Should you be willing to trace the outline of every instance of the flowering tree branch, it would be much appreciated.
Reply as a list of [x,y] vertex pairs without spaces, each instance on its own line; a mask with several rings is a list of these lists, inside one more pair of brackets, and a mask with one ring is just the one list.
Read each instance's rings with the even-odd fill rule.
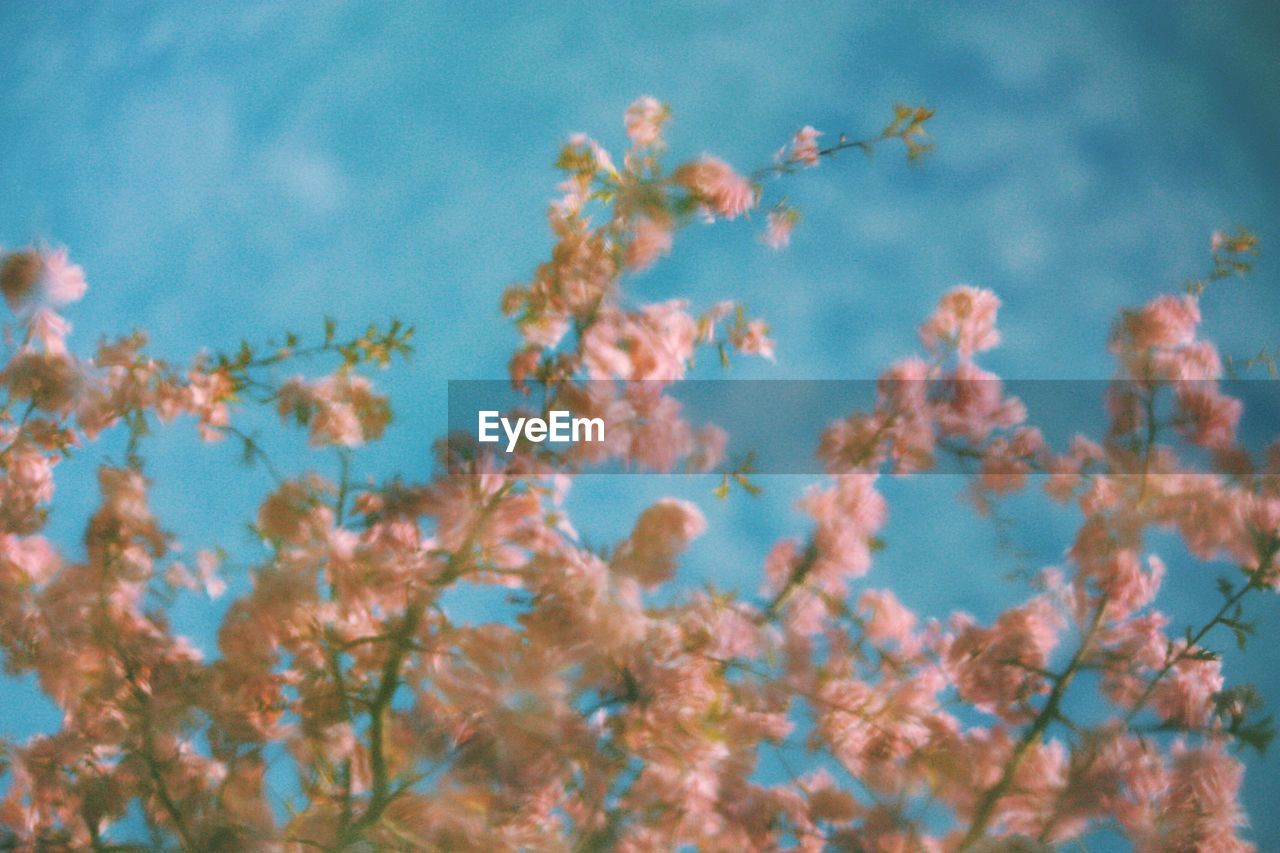
[[[799,498],[808,527],[764,554],[759,595],[674,587],[684,550],[708,525],[695,503],[666,497],[645,509],[622,540],[590,548],[563,502],[576,474],[611,464],[656,471],[719,472],[723,499],[734,484],[753,495],[754,459],[725,462],[726,434],[687,423],[671,393],[700,355],[774,357],[769,327],[729,299],[695,312],[682,300],[643,304],[628,291],[631,277],[666,257],[689,222],[743,220],[764,207],[763,242],[784,247],[799,215],[763,181],[896,140],[912,161],[927,152],[928,108],[898,107],[880,133],[821,146],[816,128],[800,128],[771,165],[744,175],[711,155],[668,166],[663,136],[670,109],[642,97],[624,115],[630,146],[618,159],[584,134],[571,138],[557,161],[564,180],[547,214],[554,243],[547,259],[501,300],[519,338],[508,366],[511,383],[539,405],[603,420],[611,441],[554,452],[524,440],[505,455],[465,441],[438,443],[439,469],[424,482],[361,483],[359,448],[382,437],[393,410],[365,373],[409,354],[413,329],[395,321],[343,338],[332,321],[314,343],[297,336],[175,365],[149,356],[140,332],[77,355],[62,310],[85,294],[84,274],[63,251],[23,249],[0,260],[0,288],[12,314],[0,412],[0,647],[8,672],[31,675],[64,715],[61,729],[5,746],[0,846],[123,849],[131,810],[140,810],[154,848],[210,849],[395,847],[434,849],[974,849],[991,844],[1061,844],[1115,829],[1140,849],[1242,849],[1241,765],[1228,746],[1264,747],[1271,731],[1249,686],[1227,683],[1219,657],[1201,645],[1220,626],[1245,645],[1244,598],[1280,589],[1280,452],[1252,453],[1236,436],[1243,406],[1222,387],[1223,361],[1199,329],[1206,285],[1247,272],[1257,243],[1247,231],[1213,236],[1208,278],[1119,315],[1110,343],[1117,374],[1105,393],[1106,430],[1053,447],[1026,406],[979,362],[999,341],[997,296],[976,286],[951,288],[918,330],[922,351],[885,369],[873,404],[827,426],[816,451],[828,474]],[[866,580],[886,542],[881,476],[924,473],[959,459],[980,515],[1033,483],[1080,520],[1061,563],[1035,573],[1029,596],[983,622],[964,612],[923,616]],[[225,581],[218,548],[185,559],[148,504],[145,439],[175,419],[191,419],[207,441],[233,437],[273,481],[250,526],[261,545],[248,578]],[[1167,567],[1145,542],[1152,529],[1173,530],[1193,558],[1241,565],[1245,580],[1222,580],[1223,605],[1198,629],[1174,638],[1157,603]],[[57,464],[114,428],[127,434],[125,464],[98,467],[100,503],[87,524],[82,555],[45,538]],[[271,459],[242,414],[249,405],[268,406],[337,469],[333,480]],[[180,597],[232,595],[210,656],[173,631],[163,610]],[[456,620],[456,595],[485,584],[507,590],[510,612],[490,619]],[[268,754],[292,779],[287,803],[266,784]],[[1096,691],[1095,716],[1067,712],[1087,690]],[[777,760],[787,778],[770,784],[757,769]]]

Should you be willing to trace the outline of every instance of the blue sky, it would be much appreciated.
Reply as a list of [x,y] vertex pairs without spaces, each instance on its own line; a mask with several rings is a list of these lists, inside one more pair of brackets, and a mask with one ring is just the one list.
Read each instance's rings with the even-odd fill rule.
[[[744,223],[682,233],[674,257],[630,284],[638,298],[742,299],[770,321],[779,344],[778,364],[744,366],[733,375],[766,378],[867,378],[916,345],[914,328],[943,290],[962,281],[994,288],[1004,301],[1005,344],[987,364],[1016,378],[1105,378],[1112,368],[1104,344],[1113,315],[1203,270],[1212,229],[1243,224],[1257,231],[1267,254],[1280,242],[1280,12],[1264,1],[1203,4],[646,3],[510,4],[360,3],[0,4],[6,48],[0,62],[0,245],[65,244],[87,273],[91,292],[71,313],[80,346],[138,325],[150,331],[156,353],[176,359],[293,329],[315,331],[326,313],[355,325],[395,315],[419,327],[416,360],[382,378],[398,399],[396,427],[367,457],[366,471],[426,474],[430,441],[443,429],[446,380],[500,377],[514,336],[495,308],[504,287],[527,276],[549,247],[542,215],[556,178],[549,166],[564,136],[580,129],[620,148],[622,111],[636,95],[653,94],[673,106],[672,155],[713,151],[745,169],[764,163],[800,124],[855,135],[878,129],[895,99],[933,105],[936,154],[917,170],[893,156],[843,158],[778,186],[805,214],[790,251],[771,254]],[[922,534],[910,514],[953,499],[961,484],[940,478],[923,485],[892,484],[901,496],[884,558],[868,582],[894,586],[906,601],[936,615],[958,606],[987,616],[1017,591],[1002,582],[992,531],[959,512]],[[168,524],[192,548],[220,542],[235,551],[262,474],[226,469],[233,448],[208,448],[181,434],[155,442],[151,467]],[[768,542],[801,528],[791,505],[798,482],[779,477],[762,499],[707,506],[713,530],[693,551],[688,579],[754,587]],[[1253,279],[1221,287],[1205,299],[1207,326],[1227,353],[1243,357],[1280,344],[1280,294],[1275,267],[1265,254]],[[627,513],[667,490],[705,496],[705,484],[636,479],[583,482],[576,500],[596,541],[625,533]],[[1250,763],[1247,803],[1262,847],[1280,848],[1280,816],[1263,806],[1280,798],[1280,759]],[[1164,599],[1179,622],[1198,618],[1214,572],[1174,560]],[[1278,708],[1280,688],[1268,657],[1280,634],[1273,596],[1251,661],[1229,660],[1229,673],[1262,683]],[[1060,560],[1072,519],[1028,510],[1024,542],[1044,564]],[[53,530],[71,542],[93,497],[84,468],[68,467]],[[8,684],[0,731],[16,734],[49,717],[24,686]],[[206,638],[219,608],[183,601],[179,618]],[[286,435],[275,447],[294,467],[329,464]]]

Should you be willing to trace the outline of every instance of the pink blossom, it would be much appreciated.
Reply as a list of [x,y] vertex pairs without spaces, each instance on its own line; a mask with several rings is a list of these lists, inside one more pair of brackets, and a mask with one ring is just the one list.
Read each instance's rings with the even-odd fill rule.
[[0,265],[0,287],[11,309],[17,311],[34,305],[38,307],[61,307],[81,299],[87,288],[82,268],[70,262],[65,248],[44,253],[27,250],[8,254]]
[[9,307],[14,311],[18,311],[37,288],[43,264],[40,255],[34,251],[29,249],[5,255],[0,265],[0,288]]
[[632,403],[633,422],[627,425],[629,441],[625,456],[639,467],[657,471],[672,471],[680,459],[692,456],[695,448],[693,430],[681,414],[681,405],[677,399],[663,394],[657,384],[645,383],[630,386],[627,396]]
[[1196,341],[1171,351],[1167,350],[1155,352],[1151,360],[1156,374],[1162,378],[1178,381],[1198,381],[1219,379],[1223,374],[1221,359],[1215,346],[1210,341]]
[[669,227],[662,225],[647,217],[638,218],[634,228],[632,238],[626,248],[626,265],[633,269],[639,270],[649,267],[657,258],[669,254],[672,246],[672,233]]
[[570,327],[568,319],[562,316],[550,315],[545,315],[535,318],[530,318],[521,323],[520,330],[526,341],[539,348],[552,348],[559,344]]
[[32,339],[38,342],[44,351],[56,355],[65,355],[67,351],[65,340],[71,329],[71,325],[62,317],[48,308],[39,308],[31,316],[29,323],[30,334]]
[[279,390],[277,408],[282,418],[292,418],[310,426],[310,441],[313,446],[335,445],[356,446],[380,436],[390,418],[390,412],[385,399],[372,391],[372,385],[366,378],[352,374],[340,373],[310,383],[299,377],[288,381]]
[[1000,301],[991,291],[962,284],[950,290],[940,300],[937,310],[919,330],[921,340],[928,349],[936,352],[944,348],[953,348],[961,359],[970,359],[974,354],[995,347],[1001,340],[995,324]]
[[1031,467],[1028,458],[1031,454],[1021,451],[1001,436],[991,441],[986,450],[985,457],[981,462],[979,482],[981,488],[997,494],[1005,494],[1021,490],[1024,486]]
[[875,477],[865,474],[845,474],[837,478],[833,487],[809,489],[799,502],[799,506],[816,521],[814,540],[817,553],[811,573],[828,592],[843,592],[844,579],[864,575],[871,565],[871,537],[884,523],[887,511],[884,499],[874,486]]
[[710,209],[713,214],[728,219],[734,219],[756,206],[756,191],[751,182],[735,173],[727,163],[716,158],[704,155],[701,159],[681,166],[673,174],[673,180]]
[[690,502],[667,498],[658,502],[642,513],[631,535],[620,548],[612,563],[615,571],[636,577],[644,585],[654,585],[669,577],[675,568],[674,559],[690,542],[706,529],[706,521],[701,512]]
[[1180,429],[1191,442],[1201,446],[1216,449],[1225,449],[1234,444],[1237,424],[1243,412],[1243,404],[1238,400],[1221,393],[1215,383],[1185,382],[1177,385],[1176,392]]
[[37,409],[50,414],[63,414],[73,410],[86,385],[86,378],[79,363],[66,352],[37,352],[25,347],[11,359],[3,374],[12,399],[27,401]]
[[798,544],[795,540],[785,539],[777,542],[765,557],[764,566],[765,583],[761,591],[768,595],[774,595],[781,591],[793,576],[800,563],[800,556]]
[[1108,604],[1119,616],[1127,615],[1149,604],[1154,600],[1163,580],[1166,570],[1163,561],[1153,554],[1147,558],[1147,572],[1142,571],[1137,553],[1130,549],[1122,549],[1100,561],[1087,560],[1081,569],[1084,573],[1095,578],[1100,588],[1108,595]]
[[962,436],[974,442],[984,441],[994,431],[1013,427],[1023,422],[1027,416],[1026,408],[1017,397],[1005,397],[1003,385],[998,376],[963,360],[946,378],[941,388],[946,394],[934,407],[940,430],[945,434]]
[[1021,704],[1046,688],[1044,679],[1036,671],[1045,669],[1049,654],[1056,645],[1065,620],[1047,599],[1042,597],[1002,614],[991,628],[970,626],[961,630],[949,650],[947,661],[960,696],[979,708],[1012,720],[1024,718]]
[[810,813],[816,821],[844,821],[852,818],[860,811],[856,801],[848,794],[841,790],[829,773],[821,769],[800,780],[799,784],[808,796]]
[[679,299],[648,306],[641,312],[628,314],[612,309],[602,313],[586,332],[583,342],[584,358],[588,373],[594,379],[618,378],[632,380],[672,380],[681,378],[684,374],[697,337],[697,323],[685,310],[686,303]]
[[533,344],[516,351],[511,358],[508,365],[509,377],[514,388],[521,389],[525,387],[525,380],[536,372],[542,358],[542,350],[539,345]]
[[1157,298],[1139,311],[1127,313],[1121,323],[1120,330],[1128,346],[1138,352],[1159,348],[1167,349],[1190,344],[1193,340],[1201,317],[1197,300],[1189,295],[1178,296],[1164,295]]
[[303,542],[310,533],[309,521],[313,504],[313,498],[304,484],[294,481],[285,484],[279,489],[264,500],[258,512],[257,525],[264,535],[296,544]]
[[53,306],[61,306],[77,301],[82,298],[87,288],[82,268],[69,262],[67,250],[61,249],[43,256],[44,267],[42,284],[45,299]]
[[60,557],[48,540],[41,536],[18,537],[12,534],[0,534],[0,583],[8,584],[13,582],[8,573],[15,570],[32,583],[41,584],[48,580],[61,564]]
[[200,365],[188,372],[188,407],[199,419],[199,429],[202,439],[206,441],[218,441],[224,436],[223,428],[230,424],[230,411],[227,403],[234,395],[231,380],[225,371],[219,370],[208,372]]
[[869,638],[878,643],[892,642],[905,649],[911,647],[915,626],[917,620],[915,614],[901,604],[890,590],[866,590],[858,600],[858,609],[866,619],[866,631]]
[[824,134],[809,126],[805,126],[796,133],[790,144],[790,150],[789,161],[802,164],[808,167],[813,167],[820,164],[820,154],[816,140]]
[[662,140],[661,133],[662,127],[669,118],[670,112],[666,106],[651,96],[643,96],[632,103],[626,111],[625,118],[626,131],[634,144],[639,147],[653,147],[661,144]]
[[612,174],[617,174],[617,170],[608,151],[595,140],[582,133],[577,133],[570,136],[569,145],[574,148],[583,149],[590,153],[596,169]]
[[[1213,708],[1213,696],[1222,689],[1221,661],[1214,659],[1198,659],[1191,657],[1184,657],[1174,665],[1171,672],[1158,683],[1151,697],[1153,705],[1161,719],[1184,726],[1193,727],[1203,726],[1209,721]],[[1174,654],[1181,652],[1185,644],[1175,644]]]
[[694,435],[694,450],[689,459],[689,470],[703,473],[708,472],[716,468],[724,459],[728,438],[727,432],[714,424],[708,424],[698,429]]
[[1220,744],[1211,743],[1197,747],[1189,747],[1184,744],[1175,745],[1173,762],[1167,789],[1158,802],[1153,826],[1137,838],[1139,850],[1154,851],[1178,848],[1220,851],[1227,853],[1250,851],[1254,847],[1236,837],[1236,830],[1247,823],[1236,799],[1243,774],[1242,764],[1224,752]]
[[778,249],[788,246],[797,220],[797,214],[791,209],[787,208],[775,209],[768,212],[766,229],[762,236],[763,241],[771,248]]
[[774,341],[768,337],[768,326],[762,320],[752,320],[743,327],[732,330],[730,336],[731,342],[736,349],[745,354],[754,355],[759,355],[771,361],[775,360]]

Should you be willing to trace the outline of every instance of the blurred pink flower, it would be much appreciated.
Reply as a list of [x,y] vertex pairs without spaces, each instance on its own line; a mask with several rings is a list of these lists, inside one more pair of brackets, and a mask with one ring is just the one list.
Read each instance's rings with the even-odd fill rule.
[[661,131],[670,114],[668,108],[658,100],[650,96],[643,96],[631,104],[626,111],[625,118],[626,131],[634,144],[639,147],[653,147],[662,143]]
[[1000,337],[996,327],[996,315],[1001,303],[991,291],[962,284],[950,290],[940,300],[937,310],[920,329],[920,337],[926,347],[933,351],[943,348],[954,348],[960,358],[967,359],[976,353],[992,348],[999,343]]
[[701,159],[681,166],[673,173],[673,180],[710,209],[714,215],[728,219],[734,219],[754,207],[756,203],[756,191],[751,182],[739,175],[725,162],[716,158],[704,155]]

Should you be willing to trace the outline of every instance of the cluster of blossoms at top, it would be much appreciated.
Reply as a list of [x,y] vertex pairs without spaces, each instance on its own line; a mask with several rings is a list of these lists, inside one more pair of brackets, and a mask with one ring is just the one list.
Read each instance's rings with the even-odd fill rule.
[[[666,497],[642,511],[628,534],[607,547],[588,547],[564,508],[573,473],[602,461],[714,470],[725,436],[689,428],[664,392],[704,345],[770,356],[768,330],[728,302],[693,315],[683,303],[627,304],[623,276],[669,250],[675,227],[700,214],[729,219],[754,207],[759,189],[709,157],[663,172],[657,160],[667,107],[643,98],[625,116],[633,146],[621,169],[591,140],[573,140],[560,159],[569,176],[548,216],[555,240],[550,259],[504,300],[522,338],[510,366],[517,387],[542,383],[559,405],[610,420],[610,442],[586,455],[553,456],[523,445],[508,459],[461,453],[426,482],[357,483],[350,450],[380,436],[392,413],[357,369],[407,349],[408,332],[397,325],[339,342],[328,327],[323,342],[202,358],[184,372],[145,355],[140,335],[103,344],[91,359],[72,355],[57,308],[83,292],[83,276],[61,253],[17,252],[3,260],[3,293],[15,312],[0,409],[0,647],[8,671],[32,675],[64,714],[60,730],[4,746],[3,845],[109,850],[141,819],[153,845],[195,850],[416,849],[851,849],[944,851],[1035,848],[1118,827],[1139,850],[1248,850],[1238,798],[1243,768],[1228,747],[1266,742],[1250,691],[1230,685],[1208,642],[1221,632],[1249,633],[1240,611],[1249,594],[1280,589],[1280,444],[1257,458],[1236,442],[1238,404],[1223,393],[1216,349],[1200,336],[1196,297],[1162,297],[1121,317],[1111,341],[1119,369],[1106,401],[1108,431],[1055,450],[1032,424],[1030,411],[976,360],[999,342],[996,296],[966,285],[949,291],[919,330],[924,351],[885,370],[874,407],[830,426],[818,449],[831,474],[799,500],[811,529],[762,555],[760,595],[672,590],[683,554],[708,525],[696,504]],[[964,612],[924,618],[892,591],[866,585],[890,511],[879,478],[931,469],[945,453],[974,463],[973,496],[981,509],[1035,482],[1081,520],[1060,564],[1041,571],[1027,600],[984,621]],[[150,421],[193,415],[205,437],[239,436],[252,456],[266,454],[232,423],[255,400],[307,430],[312,446],[338,449],[339,476],[279,471],[252,524],[262,543],[247,583],[229,583],[212,551],[187,564],[152,509],[137,447]],[[128,464],[99,467],[100,504],[87,522],[83,553],[72,557],[42,535],[57,461],[118,424],[133,437]],[[1221,581],[1223,605],[1196,630],[1174,635],[1155,601],[1171,571],[1146,543],[1151,530],[1173,530],[1197,558],[1234,561],[1238,573]],[[180,589],[233,595],[209,658],[174,631],[153,595]],[[471,585],[497,585],[510,593],[511,619],[455,619],[455,597]],[[327,377],[278,379],[273,369],[306,355],[339,360]],[[1094,719],[1070,718],[1066,696],[1094,688],[1106,706]],[[817,134],[805,128],[788,148],[796,164],[813,165]],[[776,750],[803,773],[768,782],[759,769]],[[291,791],[271,790],[269,761],[288,764]],[[1174,433],[1152,414],[1173,393]],[[1181,459],[1176,440],[1197,446],[1209,460]],[[905,132],[920,113],[900,110],[890,129]]]
[[[632,144],[619,167],[611,154],[584,133],[573,136],[561,152],[557,166],[567,174],[548,216],[556,243],[549,260],[538,268],[531,282],[507,290],[501,307],[514,319],[525,343],[511,358],[510,375],[518,387],[534,381],[557,391],[551,402],[569,405],[579,415],[604,419],[610,448],[583,449],[592,463],[608,458],[666,471],[684,459],[703,471],[717,464],[724,441],[713,431],[694,431],[680,418],[679,405],[659,393],[631,391],[606,398],[598,390],[574,386],[576,378],[662,384],[682,379],[700,347],[715,348],[724,363],[730,351],[773,359],[775,346],[762,319],[749,319],[740,305],[725,301],[695,315],[683,299],[629,308],[617,284],[624,275],[646,269],[671,251],[676,231],[693,220],[734,220],[755,210],[765,192],[761,177],[818,165],[821,158],[853,147],[869,152],[876,144],[901,139],[912,157],[923,151],[923,125],[932,114],[924,108],[896,108],[894,120],[872,139],[853,141],[844,138],[828,149],[818,148],[819,131],[807,126],[798,131],[770,167],[745,178],[721,159],[706,154],[667,171],[663,164],[669,108],[652,97],[642,97],[627,109],[624,122]],[[781,202],[767,214],[762,240],[776,249],[788,244],[798,213]]]

